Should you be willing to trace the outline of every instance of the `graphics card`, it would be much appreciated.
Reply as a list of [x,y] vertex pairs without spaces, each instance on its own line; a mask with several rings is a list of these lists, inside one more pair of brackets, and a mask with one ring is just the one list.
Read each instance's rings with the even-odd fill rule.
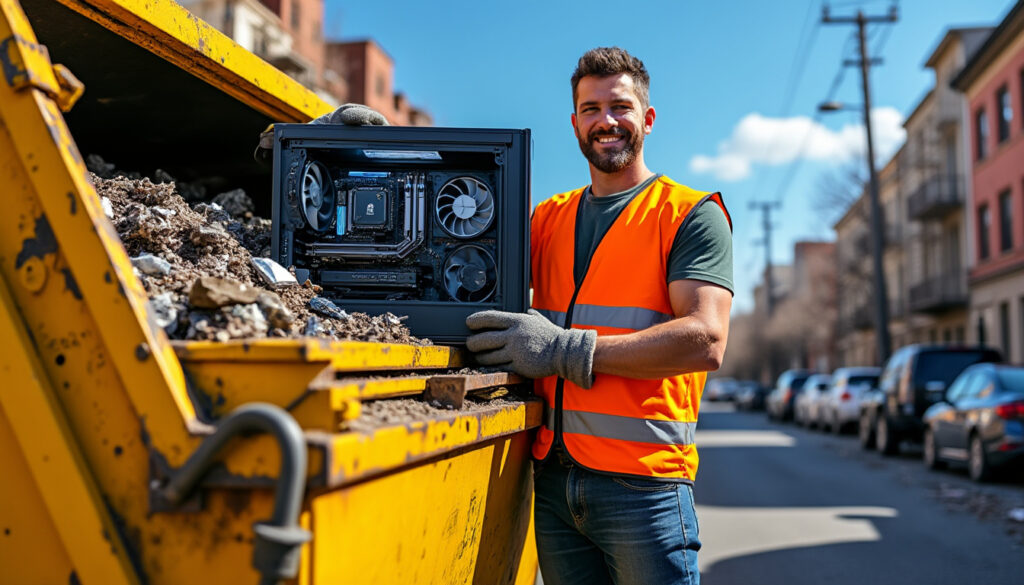
[[462,342],[468,333],[464,318],[477,310],[492,309],[521,312],[528,307],[529,130],[446,129],[442,128],[279,124],[275,125],[272,251],[275,259],[284,266],[294,266],[300,282],[307,278],[324,288],[324,295],[346,310],[374,313],[390,312],[408,316],[407,324],[414,335],[448,343]]

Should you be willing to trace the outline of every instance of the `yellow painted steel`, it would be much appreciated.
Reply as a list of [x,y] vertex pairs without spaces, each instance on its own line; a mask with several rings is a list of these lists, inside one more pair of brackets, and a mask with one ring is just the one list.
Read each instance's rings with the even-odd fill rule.
[[243,48],[172,0],[55,0],[71,9],[202,79],[277,121],[304,122],[330,111],[332,107],[313,92]]
[[[359,399],[408,393],[422,384],[424,371],[462,366],[464,357],[452,348],[306,340],[172,346],[161,329],[151,324],[146,295],[88,177],[82,158],[61,113],[82,93],[71,72],[51,64],[16,0],[0,0],[0,41],[8,67],[0,86],[0,181],[6,198],[0,222],[0,288],[5,290],[0,317],[0,373],[8,387],[0,389],[0,469],[16,478],[0,481],[0,528],[13,531],[0,537],[0,584],[31,582],[131,583],[256,582],[258,575],[252,567],[252,524],[270,517],[280,454],[269,436],[244,437],[232,443],[200,487],[201,500],[170,513],[151,506],[151,482],[181,465],[230,406],[260,399],[289,406],[304,428],[309,449],[309,490],[301,521],[315,536],[304,550],[299,581],[326,583],[342,569],[330,551],[363,547],[366,560],[402,556],[401,566],[378,573],[384,583],[530,583],[536,566],[529,529],[529,462],[527,430],[540,424],[540,403],[505,404],[377,429],[339,431],[358,414]],[[278,120],[304,120],[327,109],[316,97],[167,0],[54,0],[239,99],[238,107],[254,108]],[[412,536],[396,533],[402,522],[435,540],[417,569]],[[345,581],[361,582],[358,562],[348,565]],[[419,372],[405,380],[365,378]]]
[[[19,212],[7,215],[3,238],[9,238],[4,249],[19,252],[16,257],[7,257],[8,282],[32,281],[30,257],[50,274],[40,291],[11,290],[22,312],[37,311],[36,319],[27,319],[37,344],[47,339],[52,360],[60,353],[62,364],[72,359],[90,370],[113,369],[120,380],[132,380],[127,388],[138,418],[144,418],[157,447],[174,463],[180,463],[190,450],[185,425],[195,419],[195,412],[186,392],[182,370],[162,330],[149,326],[146,309],[147,297],[111,224],[105,216],[82,159],[53,98],[34,87],[26,89],[0,83],[0,109],[7,134],[4,149],[8,193],[22,192],[9,203]],[[0,20],[0,40],[17,37],[27,44],[37,44],[34,34],[16,0],[0,0],[4,18]],[[120,381],[111,381],[110,390],[123,386]],[[167,392],[151,392],[150,388],[166,388]],[[49,66],[37,61],[35,67]],[[63,311],[51,310],[62,305]]]
[[[5,476],[0,483],[0,539],[0,583],[68,583],[75,568],[63,544],[30,469],[12,428],[9,418],[0,405],[0,468]],[[45,553],[45,562],[25,562],[40,553]]]
[[[71,432],[44,371],[40,366],[36,355],[28,351],[32,344],[18,319],[13,301],[4,282],[0,281],[0,375],[5,383],[0,385],[0,405],[5,413],[13,413],[5,418],[25,458],[26,465],[46,508],[45,517],[38,518],[40,525],[49,529],[51,521],[79,579],[93,583],[105,582],[114,585],[133,585],[139,581],[123,552],[125,548]],[[11,476],[8,470],[7,481],[26,482],[27,476]],[[23,528],[29,531],[36,531],[34,524]],[[71,572],[67,572],[60,581],[66,581]]]
[[359,480],[491,439],[516,433],[539,426],[542,414],[542,406],[537,400],[513,406],[499,406],[474,412],[455,414],[448,418],[415,422],[358,433],[337,434],[332,438],[329,456],[329,486],[337,486]]
[[281,362],[326,362],[333,370],[341,372],[362,371],[429,369],[459,367],[465,364],[461,351],[445,346],[421,346],[350,341],[338,341],[319,338],[297,339],[264,339],[248,341],[211,342],[174,342],[180,358],[192,362],[210,361]]
[[535,583],[536,559],[531,527],[532,478],[528,466],[522,465],[529,457],[529,438],[522,433],[452,457],[442,459],[343,490],[333,491],[314,497],[311,504],[311,524],[316,537],[307,551],[310,574],[303,573],[300,583],[314,585],[344,583],[442,585],[456,584],[523,585]]

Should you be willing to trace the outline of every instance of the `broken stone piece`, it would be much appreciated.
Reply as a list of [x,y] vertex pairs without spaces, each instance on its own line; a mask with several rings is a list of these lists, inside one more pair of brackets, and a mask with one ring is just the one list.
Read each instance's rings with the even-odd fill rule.
[[212,199],[212,203],[219,205],[225,211],[233,217],[244,217],[246,213],[252,213],[255,208],[252,200],[243,189],[234,189],[234,190],[218,194]]
[[153,275],[166,275],[170,273],[171,269],[171,264],[162,258],[149,254],[143,254],[137,257],[131,258],[132,265],[144,274]]
[[298,284],[297,280],[289,271],[273,260],[269,258],[264,258],[252,257],[251,263],[263,281],[269,285],[274,287],[291,286]]
[[327,317],[340,320],[345,320],[350,317],[345,311],[340,309],[331,300],[318,296],[309,300],[309,305],[312,310]]
[[268,322],[260,308],[256,303],[243,305],[233,305],[230,311],[231,315],[241,320],[246,325],[254,329],[257,334],[265,334],[269,327]]
[[293,315],[287,308],[279,296],[273,292],[261,291],[257,298],[257,303],[272,327],[280,329],[287,329],[294,319]]
[[114,219],[114,211],[112,203],[109,198],[105,197],[100,197],[101,206],[103,210],[105,215],[110,219]]
[[223,228],[216,224],[208,225],[200,226],[191,232],[190,241],[197,246],[207,246],[215,244],[230,236]]
[[214,309],[226,306],[240,304],[250,304],[256,302],[260,291],[254,287],[231,280],[214,277],[201,277],[194,282],[189,293],[189,304],[193,307],[199,308]]
[[161,294],[154,296],[149,302],[155,324],[165,330],[169,335],[173,335],[177,328],[179,312],[173,301],[172,293],[166,292]]

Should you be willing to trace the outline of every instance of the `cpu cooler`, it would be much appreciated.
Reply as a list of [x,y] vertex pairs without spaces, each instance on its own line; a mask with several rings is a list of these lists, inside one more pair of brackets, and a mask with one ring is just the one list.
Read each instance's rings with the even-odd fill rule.
[[324,289],[324,295],[346,310],[407,315],[412,334],[447,343],[461,343],[469,332],[464,323],[467,315],[484,308],[524,312],[528,304],[529,131],[278,124],[274,132],[273,257],[281,264],[293,267],[300,282],[307,278]]

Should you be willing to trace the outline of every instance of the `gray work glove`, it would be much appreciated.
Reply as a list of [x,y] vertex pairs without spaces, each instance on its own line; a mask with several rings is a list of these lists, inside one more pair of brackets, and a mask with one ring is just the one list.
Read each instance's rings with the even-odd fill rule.
[[[308,124],[335,124],[353,126],[373,125],[378,126],[387,126],[390,122],[379,112],[361,104],[348,103],[340,106],[330,113],[322,115],[312,120]],[[261,135],[254,156],[257,161],[265,162],[270,160],[273,149],[273,125],[271,124]]]
[[531,309],[525,314],[491,310],[474,313],[467,318],[466,323],[471,330],[485,330],[467,337],[466,344],[468,349],[476,354],[477,361],[483,365],[503,367],[526,377],[537,378],[557,375],[583,388],[590,388],[593,382],[592,366],[597,334],[594,330],[564,329],[554,324],[535,310]]
[[348,103],[340,106],[332,112],[323,115],[309,122],[311,124],[339,124],[351,126],[361,126],[365,125],[382,126],[387,126],[389,123],[382,113],[362,104]]

